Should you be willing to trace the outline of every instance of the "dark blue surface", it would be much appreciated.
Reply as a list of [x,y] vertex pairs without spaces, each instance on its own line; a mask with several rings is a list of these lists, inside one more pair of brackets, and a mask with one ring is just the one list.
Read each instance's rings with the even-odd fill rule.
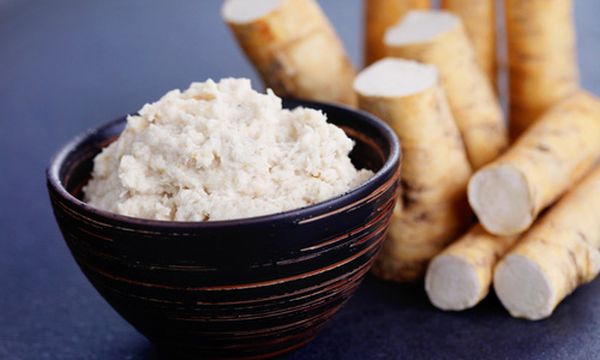
[[[51,155],[63,143],[83,130],[137,109],[144,103],[155,99],[171,88],[187,86],[191,81],[228,76],[246,76],[256,80],[255,74],[240,53],[219,16],[220,0],[0,0],[0,359],[152,359],[156,356],[150,344],[111,309],[84,278],[69,254],[52,217],[44,182],[44,169]],[[288,357],[292,359],[445,359],[600,359],[600,280],[579,289],[561,305],[551,319],[533,323],[511,319],[495,299],[489,299],[474,310],[456,314],[439,312],[429,305],[421,288],[381,283],[369,277],[359,291],[314,342]],[[600,95],[600,0],[577,0],[580,59],[585,87]],[[338,29],[354,60],[358,63],[361,34],[359,0],[321,0],[324,8]]]

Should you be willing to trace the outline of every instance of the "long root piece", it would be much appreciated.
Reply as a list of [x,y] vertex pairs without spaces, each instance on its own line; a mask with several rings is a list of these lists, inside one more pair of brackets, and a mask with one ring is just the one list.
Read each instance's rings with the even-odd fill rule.
[[511,136],[517,137],[555,103],[576,91],[579,87],[579,80],[576,53],[576,40],[572,0],[505,0],[506,25],[508,44],[510,88],[510,120]]
[[467,204],[465,191],[471,170],[457,126],[454,122],[445,97],[439,84],[437,72],[434,67],[404,60],[388,58],[375,63],[360,73],[354,84],[359,100],[359,107],[378,116],[390,124],[400,139],[402,145],[403,159],[401,178],[402,188],[402,197],[394,212],[386,241],[374,268],[376,274],[386,279],[401,281],[412,281],[421,278],[424,274],[428,261],[459,235],[472,222],[472,215]]
[[364,0],[364,27],[365,31],[364,40],[364,53],[365,65],[369,65],[376,61],[386,57],[386,52],[384,42],[385,31],[391,26],[398,22],[407,12],[413,9],[426,9],[430,7],[430,0]]
[[513,235],[527,230],[540,212],[554,201],[591,169],[600,154],[600,101],[589,94],[582,91],[571,96],[556,105],[522,135],[512,147],[500,158],[474,174],[469,183],[468,194],[470,204],[484,227],[490,232],[497,235]]
[[594,279],[600,270],[600,227],[598,223],[598,217],[600,213],[600,167],[589,175],[554,206],[524,237],[515,247],[498,265],[494,274],[494,288],[502,303],[512,316],[535,320],[541,319],[549,316],[560,302],[580,285]]
[[387,31],[385,38],[388,55],[418,61],[436,66],[440,74],[441,80],[455,120],[461,133],[471,165],[477,169],[493,160],[503,152],[508,145],[508,135],[499,104],[490,83],[477,63],[473,48],[458,17],[447,12],[435,11],[410,11],[401,22]]
[[320,7],[314,0],[226,0],[222,9],[222,15],[242,48],[259,73],[266,86],[281,96],[291,96],[304,99],[343,103],[355,106],[356,97],[352,89],[352,82],[355,76],[355,71],[347,56],[342,44]]
[[442,0],[441,7],[459,16],[462,20],[476,53],[479,64],[493,86],[496,85],[497,68],[496,53],[496,0]]
[[478,304],[488,294],[492,279],[494,267],[503,255],[516,243],[518,236],[499,237],[486,232],[479,224],[472,227],[470,231],[458,240],[450,245],[432,260],[428,268],[425,280],[425,288],[431,302],[440,309],[457,311],[470,308]]

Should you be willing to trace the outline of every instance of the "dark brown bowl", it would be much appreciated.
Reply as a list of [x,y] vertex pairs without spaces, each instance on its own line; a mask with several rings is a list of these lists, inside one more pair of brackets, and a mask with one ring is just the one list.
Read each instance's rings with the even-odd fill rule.
[[376,170],[376,175],[358,188],[338,197],[309,207],[272,215],[236,220],[208,222],[174,222],[146,220],[122,216],[93,208],[80,200],[82,186],[88,181],[94,156],[118,136],[124,127],[124,119],[120,119],[77,137],[55,156],[47,172],[47,183],[55,216],[64,237],[80,268],[102,296],[133,326],[157,345],[160,351],[173,355],[228,358],[252,358],[276,356],[297,348],[308,342],[353,293],[370,267],[383,239],[395,202],[398,182],[400,153],[398,141],[390,128],[373,116],[344,107],[308,102],[287,100],[285,107],[305,106],[320,109],[328,115],[329,121],[339,126],[357,142],[351,156],[355,165]]

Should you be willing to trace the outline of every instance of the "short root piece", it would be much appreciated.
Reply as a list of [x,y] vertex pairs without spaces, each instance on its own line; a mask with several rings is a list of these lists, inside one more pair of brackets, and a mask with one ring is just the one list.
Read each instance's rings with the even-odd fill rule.
[[403,160],[401,177],[402,195],[393,215],[387,238],[374,269],[375,273],[386,279],[401,281],[411,281],[419,279],[424,275],[428,261],[459,235],[472,222],[472,216],[466,200],[466,186],[471,170],[458,129],[453,119],[439,82],[437,72],[433,66],[400,59],[386,58],[373,64],[358,75],[354,87],[359,97],[359,107],[378,116],[390,124],[400,139],[403,153]]
[[600,226],[598,226],[598,214],[600,214],[600,168],[598,168],[562,198],[523,238],[497,266],[494,275],[494,288],[502,303],[512,316],[535,320],[548,317],[562,300],[579,286],[594,279],[600,270]]
[[556,200],[593,167],[600,154],[600,101],[585,92],[579,92],[559,103],[545,114],[538,122],[528,129],[506,153],[494,162],[476,172],[469,182],[468,195],[470,203],[481,223],[490,232],[497,235],[513,235],[527,230],[541,211]]
[[317,3],[313,0],[228,0],[223,3],[222,15],[249,59],[256,68],[265,84],[280,96],[289,96],[305,99],[355,105],[356,97],[352,89],[352,82],[355,76],[355,71],[336,33]]

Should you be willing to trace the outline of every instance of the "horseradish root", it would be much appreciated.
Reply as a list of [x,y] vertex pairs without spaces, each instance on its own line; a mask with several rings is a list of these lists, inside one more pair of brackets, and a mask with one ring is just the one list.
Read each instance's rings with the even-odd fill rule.
[[266,86],[270,88],[279,96],[291,96],[304,99],[343,103],[355,106],[356,97],[352,90],[352,82],[355,76],[355,71],[347,56],[342,44],[332,27],[318,5],[314,0],[226,0],[223,5],[222,14],[242,48],[259,73]]
[[496,0],[442,0],[441,7],[459,16],[462,20],[476,53],[479,64],[493,86],[496,84],[497,67],[496,60]]
[[430,0],[364,0],[364,15],[365,13],[364,26],[365,31],[364,40],[364,54],[365,64],[369,65],[376,61],[381,59],[386,56],[385,46],[383,41],[386,30],[397,22],[409,11],[413,9],[425,9],[430,7]]
[[411,281],[421,278],[424,274],[428,261],[459,235],[470,224],[472,216],[467,204],[465,191],[471,170],[457,126],[454,122],[438,80],[438,74],[434,67],[400,59],[386,58],[375,63],[361,72],[353,84],[358,95],[359,107],[385,120],[394,129],[402,144],[403,158],[401,181],[402,187],[401,199],[394,212],[386,241],[374,268],[375,273],[384,278],[399,281]]
[[518,236],[499,237],[486,232],[481,225],[475,225],[469,232],[448,247],[430,262],[425,279],[425,288],[431,302],[437,307],[443,310],[453,310],[457,311],[470,308],[478,304],[488,294],[495,265],[517,240]]
[[508,144],[508,137],[500,107],[490,83],[477,63],[475,53],[458,17],[447,12],[433,11],[410,11],[401,22],[387,31],[385,37],[388,55],[418,61],[436,66],[440,74],[442,84],[455,120],[461,133],[471,165],[476,169],[492,161],[504,151]]
[[515,247],[498,265],[494,274],[494,288],[502,303],[512,316],[535,320],[548,317],[562,300],[579,286],[594,279],[600,270],[600,227],[598,221],[600,210],[600,167],[589,175],[554,206],[524,237]]
[[600,155],[600,102],[590,94],[581,91],[558,103],[525,132],[507,152],[494,162],[477,172],[470,180],[468,190],[469,201],[481,223],[489,232],[498,235],[513,235],[527,230],[541,211],[553,202],[588,171]]
[[573,17],[573,1],[569,0],[505,0],[505,7],[509,57],[510,95],[510,126],[513,137],[518,136],[540,116],[554,104],[577,90],[579,86],[576,52],[575,29]]

